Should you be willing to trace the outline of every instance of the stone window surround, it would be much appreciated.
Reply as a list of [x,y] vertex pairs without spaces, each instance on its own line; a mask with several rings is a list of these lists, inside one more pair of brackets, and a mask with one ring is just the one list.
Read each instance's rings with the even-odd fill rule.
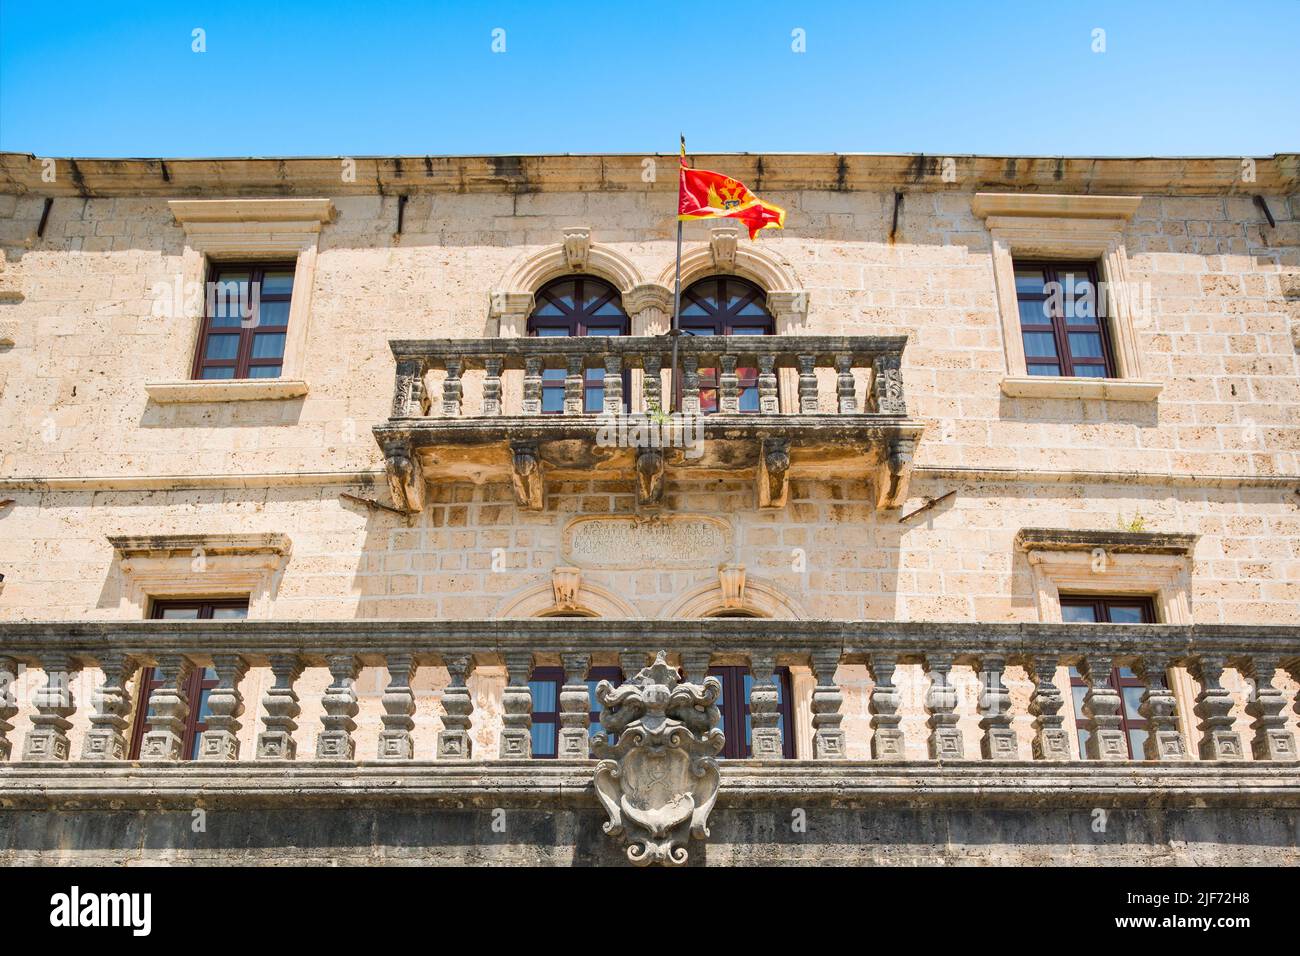
[[[1159,623],[1185,625],[1193,624],[1190,601],[1192,552],[1198,535],[1187,533],[1171,533],[1022,528],[1016,535],[1016,546],[1025,552],[1032,572],[1040,623],[1062,622],[1060,593],[1152,596]],[[1185,667],[1172,667],[1166,675],[1176,698],[1179,723],[1185,741],[1197,740],[1193,707],[1198,689]],[[1071,748],[1077,746],[1077,729],[1071,726]],[[1069,687],[1066,683],[1058,670],[1057,687]],[[1067,723],[1074,724],[1073,708],[1066,713]],[[1097,548],[1105,554],[1100,558],[1094,555]]]
[[119,561],[123,584],[118,616],[130,620],[148,619],[151,600],[208,598],[249,597],[249,619],[268,619],[281,576],[292,551],[291,541],[285,534],[272,532],[239,534],[179,534],[128,536],[112,536],[108,538]]
[[[611,247],[593,242],[591,227],[583,225],[562,228],[559,242],[517,258],[489,298],[490,333],[503,337],[526,336],[528,320],[535,306],[534,295],[545,283],[568,274],[589,274],[608,280],[621,294],[633,337],[667,334],[672,321],[675,254],[655,281],[648,281],[631,260]],[[809,296],[790,264],[754,243],[739,242],[740,230],[733,223],[713,226],[708,242],[684,245],[681,264],[681,288],[710,275],[736,275],[754,282],[767,293],[766,307],[773,317],[775,334],[795,334],[807,326]],[[790,415],[797,411],[797,369],[782,369],[778,373],[782,412]],[[630,378],[635,411],[643,411],[642,369],[632,369]],[[506,395],[518,393],[521,377],[513,370],[504,376]],[[670,371],[664,370],[663,394],[671,394]]]
[[[1141,196],[1105,196],[1005,193],[976,193],[972,199],[972,211],[985,222],[991,237],[997,304],[1002,326],[1007,372],[1000,385],[1004,394],[1013,397],[1156,401],[1164,384],[1145,379],[1130,296],[1115,293],[1130,288],[1129,269],[1122,230],[1142,201]],[[1024,354],[1015,289],[1013,258],[1015,257],[1098,259],[1107,294],[1108,319],[1118,378],[1071,378],[1028,375]]]
[[[174,380],[149,382],[144,386],[151,400],[161,403],[207,402],[299,398],[309,391],[304,377],[312,295],[321,225],[333,219],[333,202],[326,198],[287,198],[279,199],[173,200],[167,204],[185,232],[186,242],[182,260],[182,288],[201,287],[206,280],[208,260],[295,258],[296,264],[281,377],[274,379],[220,380]],[[202,323],[202,316],[188,316],[186,362],[192,363]]]

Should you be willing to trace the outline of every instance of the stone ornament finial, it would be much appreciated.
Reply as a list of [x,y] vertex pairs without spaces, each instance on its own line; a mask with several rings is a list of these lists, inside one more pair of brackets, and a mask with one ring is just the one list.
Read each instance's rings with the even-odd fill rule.
[[715,757],[725,745],[717,702],[722,690],[718,679],[706,677],[702,685],[681,682],[661,650],[651,665],[617,688],[607,681],[600,681],[595,694],[603,709],[601,722],[607,733],[617,735],[617,743],[611,746],[603,735],[593,741],[598,761],[594,779],[596,792],[610,819],[603,828],[610,836],[626,836],[628,860],[637,865],[661,864],[679,867],[687,861],[687,839],[708,837],[707,820],[717,798],[721,778]]

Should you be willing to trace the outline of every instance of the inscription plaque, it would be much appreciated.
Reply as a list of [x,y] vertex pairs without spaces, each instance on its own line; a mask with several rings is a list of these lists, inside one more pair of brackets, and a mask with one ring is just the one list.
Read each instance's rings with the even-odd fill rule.
[[567,560],[579,566],[610,568],[687,568],[712,566],[729,559],[732,548],[732,530],[729,524],[717,518],[702,515],[585,517],[576,519],[564,530],[564,547]]

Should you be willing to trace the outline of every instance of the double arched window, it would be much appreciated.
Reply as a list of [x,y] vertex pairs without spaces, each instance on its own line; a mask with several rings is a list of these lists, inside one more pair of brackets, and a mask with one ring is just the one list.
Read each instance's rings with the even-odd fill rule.
[[[622,305],[620,292],[606,280],[590,276],[566,276],[547,283],[535,295],[536,306],[528,321],[528,334],[538,336],[618,336],[630,334],[630,321]],[[769,335],[775,333],[774,320],[765,305],[766,293],[752,282],[733,276],[711,276],[692,283],[681,295],[680,329],[686,335]],[[564,406],[565,369],[548,369],[543,372],[542,407],[543,414],[562,414]],[[741,412],[759,412],[758,369],[738,368]],[[604,399],[603,370],[587,369],[584,384],[584,412],[601,413]],[[718,411],[718,381],[716,368],[699,369],[701,409],[705,415]],[[625,378],[624,397],[630,394],[630,384]]]
[[[528,333],[537,336],[620,336],[629,334],[629,319],[622,306],[620,292],[606,281],[591,276],[568,276],[548,282],[535,296],[536,306],[529,319]],[[542,408],[543,414],[562,414],[564,406],[565,369],[548,369],[543,372]],[[587,369],[584,383],[584,412],[599,413],[603,410],[604,388],[604,372],[599,369]],[[624,396],[630,391],[625,383]]]

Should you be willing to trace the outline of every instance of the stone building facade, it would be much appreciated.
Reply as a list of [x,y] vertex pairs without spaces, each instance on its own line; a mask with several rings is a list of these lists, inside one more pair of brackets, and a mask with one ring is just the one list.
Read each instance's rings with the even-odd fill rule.
[[[327,860],[596,862],[621,859],[590,786],[587,680],[621,683],[663,650],[688,680],[719,677],[727,742],[710,838],[693,837],[692,861],[1298,862],[1297,676],[1300,648],[1300,157],[1157,160],[805,155],[695,156],[788,209],[787,228],[752,241],[726,222],[685,225],[680,388],[672,383],[675,158],[639,156],[233,160],[55,160],[0,154],[0,656],[12,702],[0,706],[0,806],[9,818],[5,860]],[[193,807],[256,811],[258,837],[189,829]],[[259,291],[258,320],[215,318],[224,284]],[[651,444],[675,420],[677,444]],[[1098,808],[1118,822],[1096,831]]]

